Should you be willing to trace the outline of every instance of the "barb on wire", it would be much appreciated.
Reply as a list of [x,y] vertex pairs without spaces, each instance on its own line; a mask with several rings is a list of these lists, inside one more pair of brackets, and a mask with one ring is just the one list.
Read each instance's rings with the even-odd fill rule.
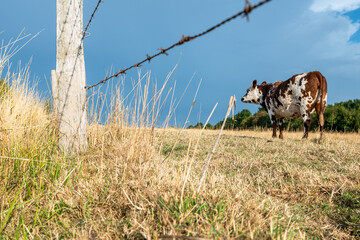
[[252,10],[253,8],[249,1],[250,0],[246,0],[245,3],[244,12],[245,12],[244,14],[247,19],[248,22],[249,20],[249,14]]
[[124,69],[120,69],[119,71],[112,75],[107,77],[99,82],[92,85],[86,87],[88,90],[100,84],[102,84],[115,77],[117,77],[121,74],[124,74],[129,70],[135,67],[139,67],[140,66],[147,61],[149,62],[154,58],[160,55],[165,54],[163,55],[168,55],[168,51],[178,46],[182,45],[195,39],[203,36],[207,34],[229,22],[239,17],[239,16],[243,16],[247,18],[248,21],[249,19],[249,14],[255,9],[265,4],[266,3],[272,1],[270,0],[264,0],[260,2],[255,5],[251,5],[248,0],[246,0],[245,5],[243,10],[228,18],[214,26],[196,35],[192,36],[188,36],[182,35],[182,36],[180,40],[169,47],[164,49],[162,48],[158,48],[159,52],[151,56],[147,54],[145,59],[131,66]]
[[103,0],[99,0],[89,20],[83,32],[82,39],[80,40],[82,40],[86,37],[87,31],[93,19],[95,14],[98,9],[99,5],[101,4]]

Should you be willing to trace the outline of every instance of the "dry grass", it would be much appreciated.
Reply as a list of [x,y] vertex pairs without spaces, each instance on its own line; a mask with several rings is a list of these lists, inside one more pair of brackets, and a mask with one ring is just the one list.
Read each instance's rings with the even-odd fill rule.
[[[195,142],[200,136],[200,130],[186,130],[179,135],[179,129],[157,129],[154,135],[146,128],[104,126],[94,125],[89,129],[90,151],[69,160],[48,149],[45,164],[34,162],[42,159],[32,155],[31,161],[2,159],[1,219],[3,236],[7,237],[76,238],[106,239],[121,238],[157,238],[162,235],[199,236],[209,238],[260,238],[283,239],[320,238],[349,239],[359,237],[359,145],[359,134],[327,134],[326,139],[321,145],[312,140],[300,141],[301,133],[287,133],[285,141],[271,140],[269,132],[225,132],[210,165],[204,187],[199,194],[195,193],[206,158],[217,135],[217,131],[206,131],[194,155]],[[190,178],[184,183],[189,170]],[[173,153],[169,154],[177,140]],[[10,156],[5,151],[2,156]],[[192,169],[188,168],[193,160]]]
[[[222,236],[239,237],[243,232],[246,237],[263,238],[303,238],[307,237],[334,238],[354,238],[359,236],[360,218],[359,202],[360,192],[360,181],[358,175],[360,163],[360,134],[327,134],[324,143],[316,144],[316,134],[312,134],[311,138],[306,141],[301,140],[301,133],[287,133],[284,142],[278,139],[272,140],[270,132],[263,132],[243,131],[237,132],[227,131],[223,136],[210,167],[206,188],[202,194],[204,199],[213,198],[224,199],[227,203],[226,217],[222,217],[223,225],[218,229],[214,229]],[[192,188],[196,186],[207,154],[211,149],[211,145],[216,137],[217,131],[206,131],[196,160],[197,164],[193,170]],[[199,131],[188,130],[177,148],[178,162],[186,152],[187,144]],[[169,146],[173,139],[169,136]]]
[[163,88],[148,97],[149,81],[145,81],[145,87],[135,88],[136,98],[125,106],[123,97],[113,98],[113,111],[106,125],[92,124],[88,131],[89,149],[70,158],[57,151],[56,134],[44,106],[28,88],[14,87],[1,97],[0,108],[1,123],[0,164],[0,238],[9,239],[45,238],[58,239],[149,239],[176,237],[259,239],[299,239],[316,238],[355,239],[360,237],[360,134],[328,133],[320,144],[316,142],[317,133],[312,133],[309,140],[300,140],[302,133],[285,133],[285,140],[271,139],[271,132],[239,131],[225,131],[213,156],[201,192],[196,192],[206,158],[213,147],[218,132],[207,130],[202,134],[200,130],[162,129],[152,128],[163,103],[160,96]]

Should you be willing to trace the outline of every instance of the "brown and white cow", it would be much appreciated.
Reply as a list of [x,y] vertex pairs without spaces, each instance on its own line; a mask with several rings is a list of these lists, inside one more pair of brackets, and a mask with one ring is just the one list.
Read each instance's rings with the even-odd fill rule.
[[292,76],[290,79],[269,84],[264,81],[261,85],[257,85],[257,80],[254,80],[251,86],[247,89],[247,93],[242,97],[241,101],[245,103],[252,103],[261,105],[267,112],[273,125],[273,137],[276,137],[276,124],[278,124],[280,131],[279,138],[283,139],[283,126],[285,118],[294,119],[302,117],[304,121],[304,131],[303,138],[308,138],[308,133],[312,122],[311,112],[316,111],[319,122],[321,137],[324,129],[324,112],[327,100],[327,82],[325,77],[318,71],[305,73]]

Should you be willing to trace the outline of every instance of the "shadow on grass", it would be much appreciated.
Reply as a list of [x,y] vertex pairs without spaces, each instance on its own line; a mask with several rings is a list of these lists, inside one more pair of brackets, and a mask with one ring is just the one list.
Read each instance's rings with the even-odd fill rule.
[[360,238],[360,189],[354,189],[356,190],[345,191],[340,195],[337,196],[334,200],[334,207],[328,212],[328,216],[335,222],[337,223],[339,228],[346,230],[350,233],[349,234],[357,238]]

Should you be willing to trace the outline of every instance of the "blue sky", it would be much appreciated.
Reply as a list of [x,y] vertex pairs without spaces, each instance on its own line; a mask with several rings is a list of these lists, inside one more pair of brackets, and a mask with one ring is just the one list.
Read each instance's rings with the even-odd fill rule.
[[[223,119],[230,96],[235,94],[239,100],[253,80],[272,82],[285,80],[295,74],[316,70],[320,71],[328,79],[329,103],[360,98],[360,0],[300,0],[296,1],[282,0],[274,0],[250,14],[250,21],[240,18],[209,34],[171,51],[168,56],[162,56],[151,61],[151,64],[144,64],[141,69],[142,73],[151,70],[152,79],[160,85],[164,81],[167,74],[179,63],[177,70],[172,79],[177,81],[175,97],[179,98],[190,79],[196,73],[188,91],[176,113],[178,123],[183,122],[191,105],[198,84],[201,78],[202,82],[191,118],[189,123],[194,124],[199,120],[204,122],[215,104],[219,103],[210,123],[215,123]],[[148,54],[155,54],[157,48],[166,47],[179,40],[182,34],[191,35],[198,33],[239,11],[244,7],[244,1],[234,0],[185,0],[181,1],[161,0],[139,0],[133,1],[105,0],[101,5],[89,30],[90,36],[84,42],[87,81],[89,85],[99,81],[112,69],[124,68],[141,60]],[[12,59],[15,66],[20,60],[24,65],[32,58],[31,69],[31,80],[38,81],[38,89],[43,96],[50,97],[50,91],[48,87],[51,69],[55,69],[56,39],[56,0],[12,0],[2,2],[0,10],[0,39],[7,43],[11,38],[16,38],[24,28],[24,34],[42,33],[27,45]],[[87,22],[98,0],[85,0],[84,5],[84,23]],[[255,112],[259,106],[237,102],[237,111],[246,108]],[[137,70],[133,70],[127,74],[126,79],[137,78]],[[258,1],[252,0],[253,5]]]

